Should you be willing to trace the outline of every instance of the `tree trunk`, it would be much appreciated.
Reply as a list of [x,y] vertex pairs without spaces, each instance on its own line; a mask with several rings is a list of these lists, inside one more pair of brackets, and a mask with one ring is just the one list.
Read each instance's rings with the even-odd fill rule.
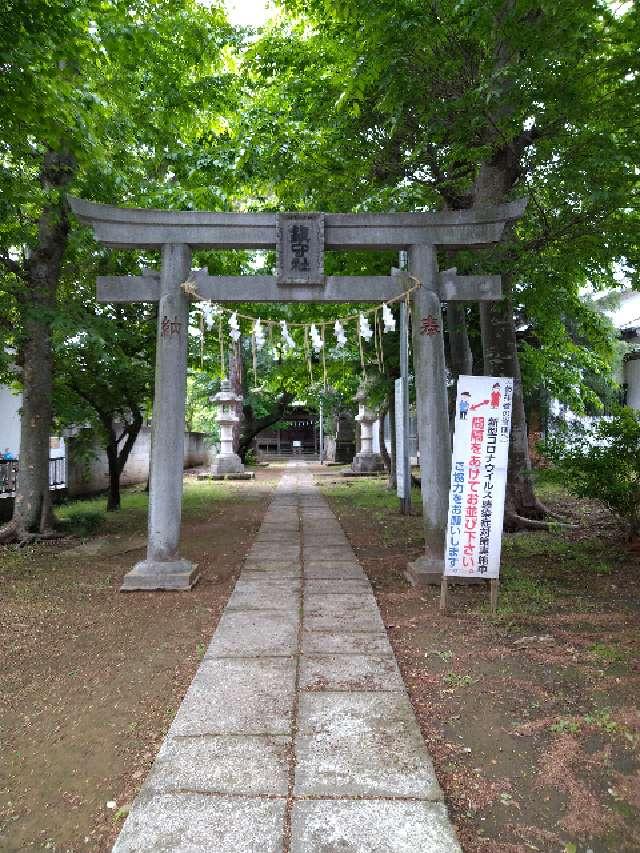
[[449,302],[447,306],[447,326],[449,346],[449,367],[454,379],[457,380],[460,375],[473,375],[473,356],[469,341],[466,319],[465,307],[463,303]]
[[120,509],[121,502],[120,495],[120,482],[121,470],[118,459],[117,442],[115,430],[112,430],[106,449],[108,464],[109,485],[107,503],[107,511],[114,511]]
[[[505,529],[517,529],[519,525],[518,518],[541,519],[545,513],[545,508],[536,498],[532,479],[522,385],[511,291],[512,281],[510,271],[503,270],[502,279],[504,299],[494,302],[480,303],[480,321],[485,375],[511,376],[514,380],[511,436],[509,451],[509,466],[505,504]],[[503,203],[520,176],[520,159],[525,151],[523,146],[514,144],[497,149],[490,161],[481,167],[474,188],[475,203],[479,205],[495,205]],[[507,226],[504,233],[507,239],[511,229]]]
[[469,341],[464,303],[450,302],[447,305],[447,325],[449,349],[449,367],[454,383],[449,389],[449,418],[452,430],[455,423],[455,407],[456,387],[455,383],[461,375],[473,375],[473,356]]
[[288,392],[284,392],[276,402],[272,411],[267,415],[260,418],[256,418],[252,408],[249,404],[245,405],[243,411],[243,416],[242,431],[238,450],[238,454],[243,462],[254,438],[261,432],[280,420],[293,399],[293,396]]
[[481,328],[484,352],[484,375],[511,376],[514,380],[511,432],[509,451],[509,466],[507,488],[505,500],[505,529],[517,529],[517,516],[538,520],[544,517],[544,508],[537,500],[534,491],[529,453],[527,425],[525,415],[521,375],[516,343],[512,299],[506,295],[510,289],[509,275],[503,275],[503,286],[505,290],[505,299],[500,302],[483,303],[480,308]]
[[[109,487],[107,505],[107,511],[119,510],[121,506],[120,485],[121,475],[143,424],[143,418],[141,412],[134,407],[131,414],[132,418],[131,422],[123,424],[122,433],[117,437],[114,421],[111,415],[102,416],[103,421],[108,437],[106,448],[108,462],[109,482]],[[119,451],[118,449],[124,438],[124,443]],[[149,484],[147,480],[147,491]]]
[[39,218],[37,244],[25,262],[22,274],[25,286],[19,298],[22,323],[22,338],[21,349],[23,396],[21,423],[18,481],[12,522],[0,531],[0,542],[25,541],[45,532],[53,523],[49,486],[49,452],[52,416],[53,357],[51,336],[61,264],[67,246],[69,229],[66,203],[63,192],[75,173],[75,161],[65,153],[47,152],[44,157],[40,178],[43,188],[52,194],[50,202],[44,206]]
[[390,458],[391,462],[390,467],[388,483],[388,490],[395,491],[397,487],[397,466],[398,462],[397,457],[396,432],[396,404],[395,383],[392,382],[389,393],[388,398],[389,430],[390,440]]

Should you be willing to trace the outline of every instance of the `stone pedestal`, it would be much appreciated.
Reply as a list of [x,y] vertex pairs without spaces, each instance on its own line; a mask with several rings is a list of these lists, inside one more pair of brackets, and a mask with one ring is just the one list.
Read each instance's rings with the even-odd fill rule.
[[124,578],[120,591],[154,591],[159,590],[174,591],[189,590],[196,584],[199,578],[199,573],[195,565],[184,559],[178,559],[173,561],[157,561],[147,560],[139,562]]
[[[439,586],[442,580],[443,574],[443,565],[442,561],[422,557],[408,564],[406,573],[406,577],[412,585],[418,587],[435,586]],[[455,577],[449,576],[448,581],[449,586],[465,586],[488,585],[488,579],[471,577]]]
[[366,404],[366,389],[363,382],[354,398],[359,405],[359,412],[355,419],[360,425],[360,450],[352,460],[352,471],[359,474],[380,472],[386,470],[380,453],[373,453],[373,425],[378,416]]
[[238,474],[244,472],[244,467],[239,456],[233,451],[233,427],[240,421],[237,412],[237,404],[242,402],[243,397],[232,392],[229,380],[225,379],[221,384],[221,390],[211,399],[219,406],[216,420],[219,425],[221,446],[220,452],[215,458],[211,466],[211,474]]

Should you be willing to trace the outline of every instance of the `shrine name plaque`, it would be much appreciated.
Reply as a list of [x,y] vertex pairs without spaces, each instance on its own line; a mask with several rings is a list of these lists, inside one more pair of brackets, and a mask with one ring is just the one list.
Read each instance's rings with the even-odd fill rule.
[[325,285],[324,269],[324,215],[320,213],[278,213],[277,218],[277,280],[279,285]]

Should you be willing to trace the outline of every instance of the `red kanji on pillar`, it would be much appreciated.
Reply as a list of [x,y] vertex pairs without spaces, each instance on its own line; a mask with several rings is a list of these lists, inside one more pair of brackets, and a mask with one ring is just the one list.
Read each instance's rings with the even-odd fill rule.
[[433,336],[439,334],[440,330],[440,326],[436,319],[431,315],[422,318],[421,325],[421,334],[425,334],[429,336]]

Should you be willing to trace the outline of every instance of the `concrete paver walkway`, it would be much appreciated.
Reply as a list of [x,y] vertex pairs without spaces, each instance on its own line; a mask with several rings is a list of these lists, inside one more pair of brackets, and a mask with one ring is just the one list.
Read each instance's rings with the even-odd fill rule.
[[114,847],[114,853],[201,853],[427,853],[460,853],[449,818],[369,584],[336,518],[302,462],[291,464],[281,480],[204,659],[168,733],[152,769]]

